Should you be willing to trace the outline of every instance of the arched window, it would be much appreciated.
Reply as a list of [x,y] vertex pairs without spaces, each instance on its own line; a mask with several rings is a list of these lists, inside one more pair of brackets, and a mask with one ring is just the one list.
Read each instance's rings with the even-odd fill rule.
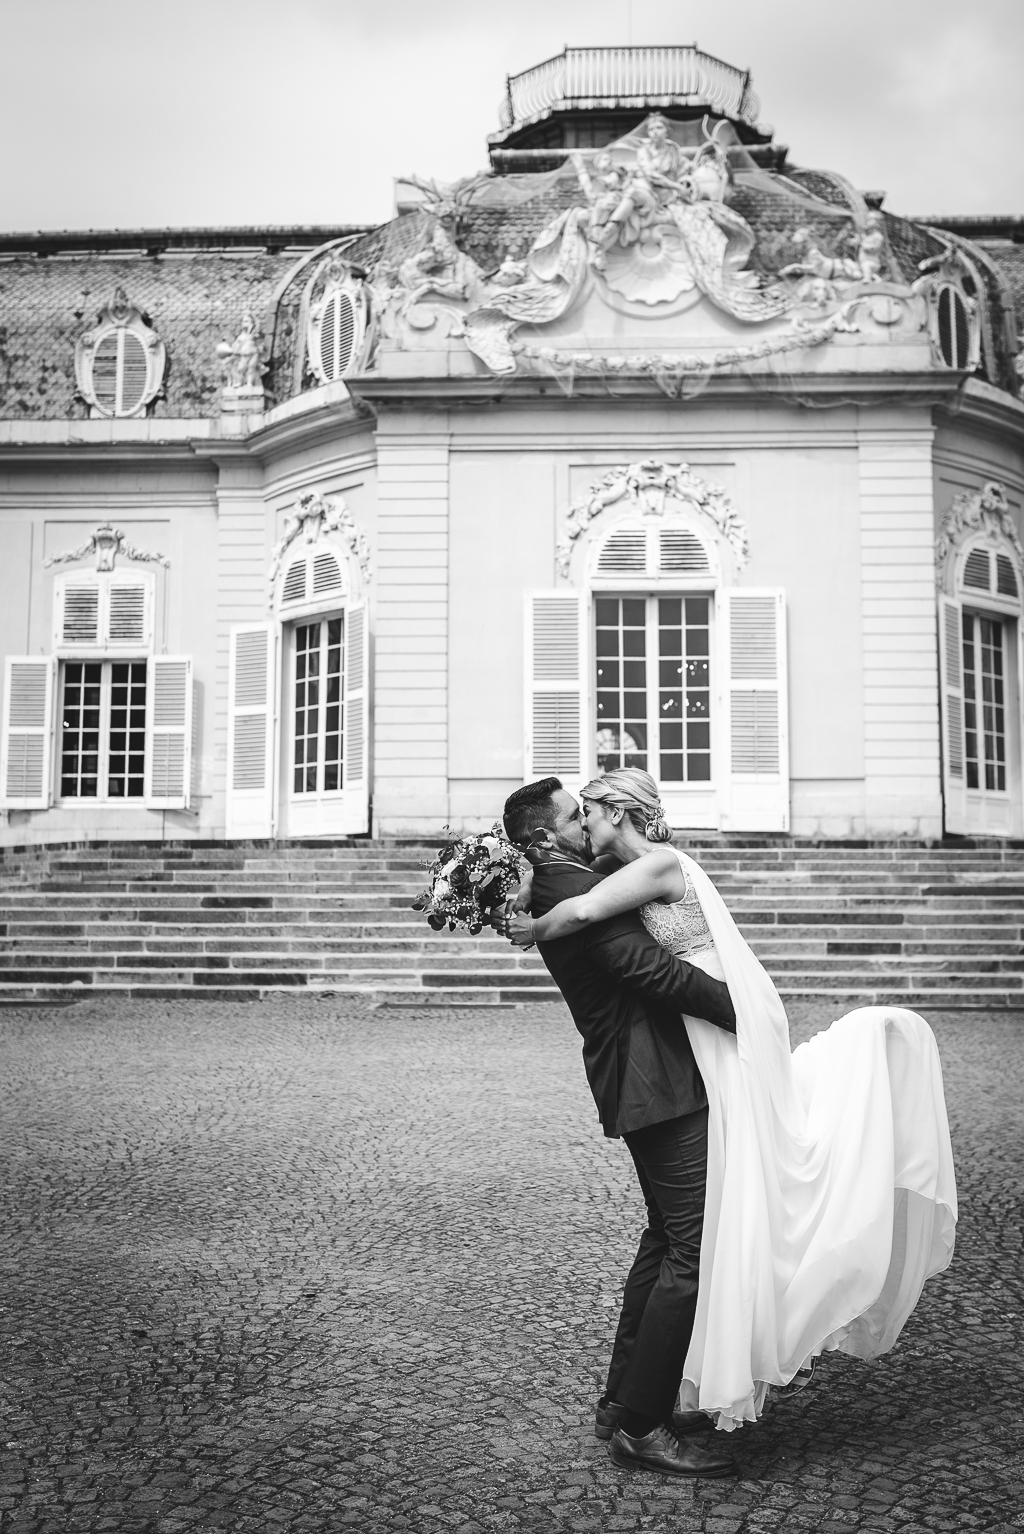
[[960,493],[945,516],[939,547],[939,614],[941,693],[943,724],[943,780],[946,830],[957,834],[1019,836],[1024,826],[1021,798],[1022,735],[1021,700],[1024,681],[1024,645],[1021,634],[1024,557],[1006,494],[994,481],[978,492]]
[[94,417],[132,418],[143,415],[162,387],[166,364],[166,352],[162,342],[138,309],[130,304],[123,288],[118,288],[111,303],[100,312],[97,326],[79,338],[76,347],[76,377],[80,394],[88,402]]
[[290,617],[297,610],[323,606],[325,602],[349,595],[345,553],[340,550],[333,550],[318,544],[313,549],[297,549],[291,558],[284,562],[279,579],[279,595],[278,604],[282,617]]

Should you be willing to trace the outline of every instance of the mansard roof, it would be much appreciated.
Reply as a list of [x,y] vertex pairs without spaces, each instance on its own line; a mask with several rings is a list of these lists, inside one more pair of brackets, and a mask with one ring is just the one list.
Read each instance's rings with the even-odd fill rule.
[[353,234],[353,225],[330,228],[122,231],[0,236],[0,417],[10,419],[64,419],[88,416],[88,405],[76,394],[75,342],[96,324],[97,316],[119,287],[145,316],[166,346],[168,358],[164,389],[151,410],[154,416],[185,418],[210,416],[222,380],[215,345],[236,335],[246,310],[253,313],[268,339],[273,327],[278,286],[315,251]]
[[[154,417],[201,418],[216,414],[223,377],[216,345],[237,335],[245,313],[252,313],[266,370],[263,381],[269,407],[316,385],[305,364],[306,326],[313,284],[334,254],[370,283],[379,315],[401,287],[401,270],[426,255],[438,228],[472,269],[476,291],[503,303],[500,269],[522,268],[540,236],[566,220],[586,219],[588,204],[578,166],[563,149],[551,170],[486,172],[446,188],[420,182],[400,188],[398,215],[383,225],[215,230],[141,230],[0,236],[0,418],[65,419],[86,416],[90,408],[76,391],[75,348],[119,288],[166,346],[168,363],[162,391],[149,411]],[[743,278],[767,292],[782,270],[808,254],[854,268],[867,221],[881,233],[882,273],[889,285],[904,292],[953,248],[968,256],[987,299],[983,371],[989,382],[1016,394],[1017,335],[1024,330],[1024,220],[906,219],[879,209],[881,194],[859,193],[837,174],[785,165],[741,141],[727,121],[722,141],[732,167],[722,215],[750,231]],[[695,119],[670,123],[672,138],[690,152],[719,130]],[[672,343],[679,346],[685,326],[673,321]],[[640,142],[635,131],[619,144]]]

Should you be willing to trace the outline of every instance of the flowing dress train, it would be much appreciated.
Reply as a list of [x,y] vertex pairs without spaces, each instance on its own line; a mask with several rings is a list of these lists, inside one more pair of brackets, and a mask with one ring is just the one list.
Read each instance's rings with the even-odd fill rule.
[[695,1018],[684,1020],[709,1098],[708,1179],[697,1314],[680,1397],[682,1407],[715,1413],[719,1428],[730,1430],[759,1415],[769,1386],[788,1383],[802,1366],[822,1351],[838,1350],[867,1360],[891,1349],[929,1277],[945,1268],[952,1258],[957,1208],[954,1171],[937,1046],[927,1022],[913,1011],[891,1006],[858,1008],[791,1052],[786,1012],[775,986],[739,932],[721,897],[704,871],[683,853],[677,853],[687,882],[687,898],[670,906],[655,902],[640,909],[643,921],[662,945],[728,983],[737,1015],[736,1036]]

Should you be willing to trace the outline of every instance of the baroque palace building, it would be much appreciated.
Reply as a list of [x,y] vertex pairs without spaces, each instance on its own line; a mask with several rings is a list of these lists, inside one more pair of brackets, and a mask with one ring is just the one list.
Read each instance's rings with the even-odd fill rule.
[[1022,836],[1024,418],[1018,337],[1024,315],[1024,219],[907,219],[835,172],[795,166],[764,124],[748,75],[692,48],[574,49],[510,79],[487,171],[453,184],[398,181],[395,218],[378,228],[152,231],[0,238],[0,642],[4,655],[0,789],[5,843],[424,834],[490,825],[513,787],[553,772],[572,788],[606,767],[635,763],[654,773],[676,828],[834,837]]

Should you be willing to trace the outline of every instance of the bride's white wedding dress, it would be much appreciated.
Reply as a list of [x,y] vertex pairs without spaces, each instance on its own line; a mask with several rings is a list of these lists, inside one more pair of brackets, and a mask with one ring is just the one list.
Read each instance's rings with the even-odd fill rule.
[[661,945],[728,983],[737,1016],[736,1037],[704,1021],[686,1018],[686,1027],[709,1098],[708,1179],[697,1314],[680,1397],[682,1407],[716,1413],[719,1428],[730,1429],[760,1414],[769,1385],[786,1383],[815,1355],[831,1349],[870,1359],[892,1348],[926,1281],[951,1262],[957,1209],[954,1171],[937,1047],[929,1025],[916,1013],[895,1006],[856,1009],[792,1052],[785,1010],[774,985],[742,937],[713,883],[693,860],[677,852],[687,883],[687,898],[672,905],[651,903],[639,915]]

